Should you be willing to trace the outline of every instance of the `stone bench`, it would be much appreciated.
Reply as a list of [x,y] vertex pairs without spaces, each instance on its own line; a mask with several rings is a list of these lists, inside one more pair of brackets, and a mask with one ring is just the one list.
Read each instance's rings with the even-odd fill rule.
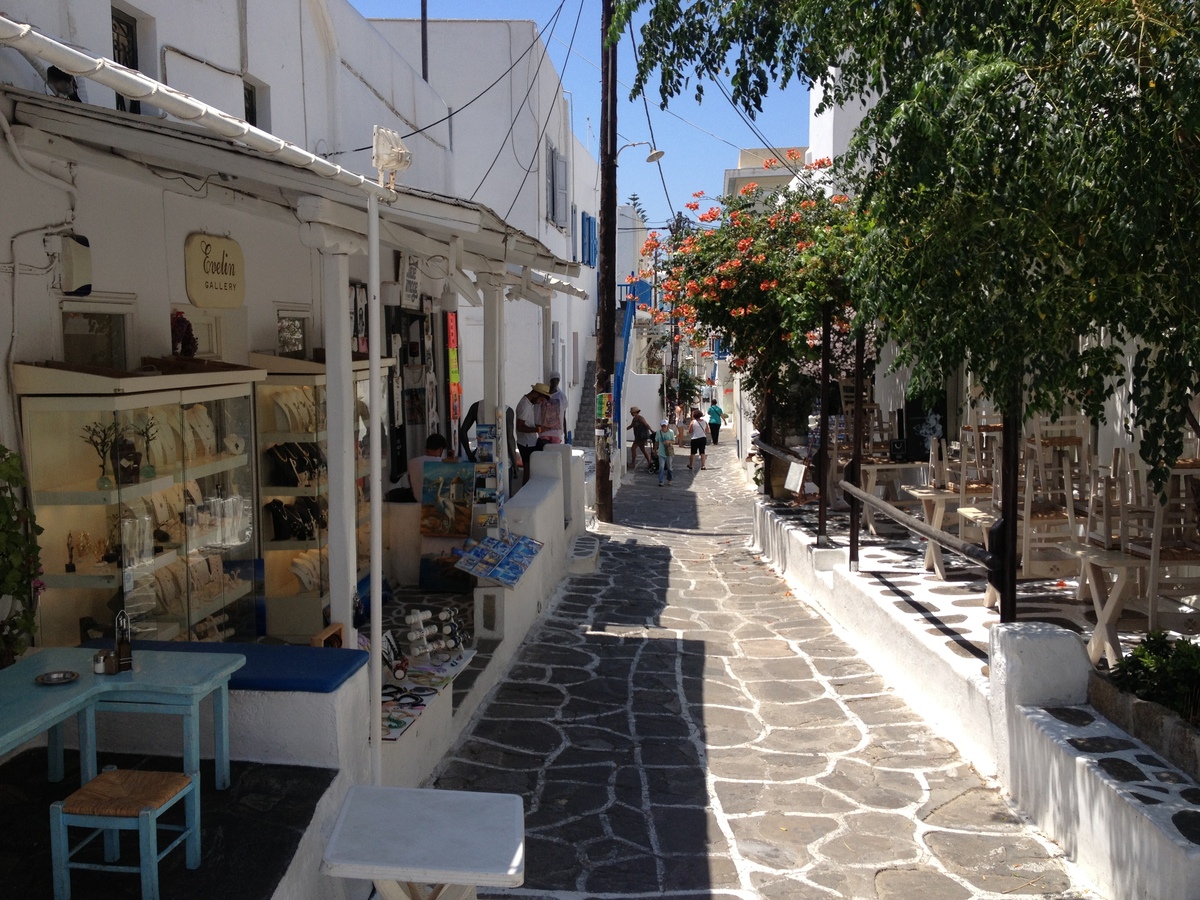
[[[164,649],[179,652],[211,652],[240,653],[246,657],[246,664],[229,683],[230,756],[237,760],[338,768],[361,755],[361,749],[347,746],[348,737],[362,730],[360,723],[370,722],[367,653],[361,650],[246,643],[134,641],[134,660],[139,649]],[[178,745],[178,723],[168,716],[131,718],[126,713],[105,713],[97,718],[98,745],[106,751],[172,755],[168,748]],[[211,704],[201,706],[201,756],[211,757]],[[98,640],[85,646],[108,647],[112,641]]]

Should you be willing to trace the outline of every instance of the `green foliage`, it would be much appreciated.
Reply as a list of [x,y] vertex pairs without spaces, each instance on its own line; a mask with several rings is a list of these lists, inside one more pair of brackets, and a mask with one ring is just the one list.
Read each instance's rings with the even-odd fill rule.
[[685,415],[698,399],[701,393],[701,382],[691,370],[684,368],[678,372],[679,387],[677,397],[677,403],[683,408]]
[[[664,299],[690,328],[719,334],[732,355],[732,369],[743,374],[743,385],[761,410],[766,398],[780,394],[780,387],[816,377],[823,318],[831,313],[838,352],[833,364],[839,373],[850,371],[853,365],[852,332],[857,302],[850,272],[872,222],[856,211],[846,194],[826,195],[817,167],[809,167],[790,190],[766,194],[750,184],[737,195],[722,197],[698,216],[700,224],[674,232],[667,244],[669,276],[664,283]],[[689,203],[697,211],[702,203]]]
[[21,495],[26,481],[19,456],[0,445],[0,659],[9,654],[18,656],[29,644],[36,629],[37,597],[45,587],[39,577],[42,572],[37,536],[43,531],[35,522],[32,512],[23,505]]
[[1112,674],[1112,682],[1122,689],[1132,692],[1141,699],[1157,702],[1171,710],[1193,725],[1200,725],[1200,645],[1182,638],[1172,643],[1164,632],[1150,632],[1132,652],[1118,663]]
[[[615,32],[639,6],[649,5],[635,90],[645,89],[656,70],[663,103],[701,79],[730,77],[734,97],[752,111],[771,86],[794,78],[823,85],[823,107],[871,104],[841,170],[860,179],[856,193],[876,223],[855,272],[869,301],[862,311],[878,317],[912,369],[914,389],[927,389],[964,364],[1002,410],[1056,413],[1071,404],[1097,419],[1112,393],[1127,386],[1142,455],[1159,484],[1180,450],[1187,400],[1200,386],[1200,316],[1196,316],[1200,207],[1200,13],[1192,0],[983,0],[967,3],[858,0],[833,5],[815,0],[626,0],[618,5]],[[1126,372],[1128,347],[1136,348],[1135,364]]]

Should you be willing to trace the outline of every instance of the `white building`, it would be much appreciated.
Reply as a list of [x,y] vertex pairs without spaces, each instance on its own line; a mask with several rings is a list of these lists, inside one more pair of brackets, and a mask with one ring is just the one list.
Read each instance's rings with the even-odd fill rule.
[[[142,0],[138,8],[93,0],[13,0],[0,18],[0,307],[8,363],[73,366],[56,380],[52,368],[18,365],[18,379],[0,371],[8,403],[0,413],[0,442],[31,457],[62,459],[54,485],[34,485],[34,496],[70,495],[101,532],[106,511],[122,521],[133,500],[186,498],[193,481],[204,502],[243,497],[257,513],[255,542],[273,527],[261,508],[282,486],[267,483],[266,456],[289,406],[259,402],[253,424],[217,421],[231,389],[212,387],[229,365],[295,369],[283,352],[323,350],[324,365],[277,377],[330,400],[311,421],[286,415],[292,427],[310,428],[326,451],[316,501],[329,523],[315,589],[281,594],[328,602],[333,621],[350,628],[353,588],[366,570],[366,426],[350,351],[366,347],[364,299],[375,278],[382,282],[383,321],[372,323],[397,361],[386,402],[410,451],[434,425],[448,431],[454,403],[450,313],[463,316],[462,400],[511,405],[553,366],[576,388],[593,349],[594,280],[578,224],[595,212],[595,165],[572,136],[568,106],[549,72],[537,80],[538,115],[517,115],[511,143],[533,154],[528,184],[518,192],[511,146],[497,165],[505,175],[472,200],[465,188],[490,162],[482,137],[514,111],[490,93],[469,110],[480,122],[449,116],[457,104],[421,79],[416,65],[343,0],[286,0],[268,5],[222,0],[198,4]],[[512,500],[511,527],[546,544],[518,587],[488,589],[478,627],[503,641],[495,670],[516,647],[564,571],[570,539],[582,531],[582,462],[569,454],[545,453],[533,472],[540,486]],[[219,468],[142,475],[138,484],[101,490],[79,425],[90,417],[140,420],[199,400],[211,410]],[[110,621],[108,574],[73,581],[76,543],[68,515],[42,538],[43,559],[55,583],[42,599],[43,639],[74,644],[87,618]],[[163,375],[165,390],[139,406],[126,395],[139,384],[111,373],[173,356],[173,314],[183,313],[195,331],[202,377]],[[403,135],[413,159],[394,193],[375,185],[369,146],[376,124]],[[389,521],[385,574],[406,581],[417,542],[415,503]],[[60,431],[22,428],[17,387],[63,412]],[[546,131],[568,166],[566,191],[533,126],[552,107],[558,117]],[[171,632],[160,616],[147,616],[148,636],[198,635],[192,610],[182,611]],[[259,559],[259,581],[300,577],[305,566]],[[256,447],[260,476],[215,474]],[[378,200],[378,270],[369,271],[372,230],[368,211]],[[239,580],[214,549],[213,581]],[[425,391],[420,409],[400,412],[408,390]],[[276,534],[262,557],[302,543]],[[201,245],[227,253],[216,275]],[[440,746],[453,738],[448,715],[434,740]],[[287,488],[282,505],[295,506],[304,484]],[[470,87],[446,85],[450,98],[463,97]],[[532,31],[516,23],[514,47]],[[116,54],[129,70],[100,63]],[[83,363],[108,371],[80,376]],[[183,527],[184,499],[173,522]],[[295,624],[283,636],[305,637]]]
[[[573,420],[583,392],[587,361],[595,359],[595,239],[599,202],[598,164],[575,135],[571,104],[553,67],[545,63],[546,51],[535,22],[431,19],[427,22],[428,82],[454,113],[450,138],[454,159],[455,194],[494,209],[505,221],[538,239],[558,257],[581,263],[580,275],[569,279],[576,291],[557,291],[552,298],[528,296],[527,301],[505,304],[508,335],[504,360],[504,396],[511,406],[537,381],[546,381],[551,370],[560,372]],[[469,401],[482,382],[483,310],[460,311],[464,380]],[[421,59],[421,22],[409,19],[375,19],[370,22],[406,59]],[[464,48],[470,48],[470,64],[464,64]]]

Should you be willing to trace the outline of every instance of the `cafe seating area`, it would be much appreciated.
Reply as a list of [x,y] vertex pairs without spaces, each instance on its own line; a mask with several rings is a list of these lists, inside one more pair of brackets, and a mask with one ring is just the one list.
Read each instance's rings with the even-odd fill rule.
[[[1100,454],[1097,431],[1086,417],[1067,412],[1054,416],[1037,415],[1026,421],[1021,440],[1017,493],[1018,579],[1024,581],[1071,579],[1079,601],[1090,605],[1097,624],[1088,646],[1091,661],[1115,665],[1123,653],[1112,625],[1128,613],[1142,617],[1146,629],[1194,635],[1200,631],[1200,443],[1196,435],[1184,436],[1184,452],[1159,492],[1155,489],[1136,450],[1136,439]],[[928,461],[921,463],[882,457],[882,445],[864,433],[861,488],[945,531],[988,548],[989,528],[1002,516],[1003,430],[999,415],[969,407],[957,440],[931,439]],[[852,458],[853,438],[849,421],[838,421],[830,486],[844,479]],[[930,541],[925,552],[925,568],[944,581],[948,576],[941,548]],[[864,505],[862,525],[873,534],[879,516]],[[999,598],[990,587],[984,591],[983,604],[994,609]]]

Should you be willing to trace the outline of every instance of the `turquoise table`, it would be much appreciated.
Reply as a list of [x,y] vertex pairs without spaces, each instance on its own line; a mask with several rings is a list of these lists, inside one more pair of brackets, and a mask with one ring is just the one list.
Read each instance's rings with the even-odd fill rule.
[[[22,658],[16,665],[0,671],[0,756],[43,732],[49,732],[48,760],[50,781],[60,781],[64,777],[62,725],[67,720],[76,716],[79,728],[81,779],[84,784],[97,774],[95,720],[97,710],[180,715],[183,720],[184,744],[183,750],[184,772],[198,775],[200,762],[199,707],[202,698],[212,694],[217,789],[230,786],[228,734],[228,684],[231,674],[246,663],[241,654],[140,651],[134,653],[134,671],[111,675],[97,675],[92,672],[93,651],[85,648],[49,648]],[[34,680],[40,674],[61,670],[77,671],[79,678],[69,684],[41,685]]]

